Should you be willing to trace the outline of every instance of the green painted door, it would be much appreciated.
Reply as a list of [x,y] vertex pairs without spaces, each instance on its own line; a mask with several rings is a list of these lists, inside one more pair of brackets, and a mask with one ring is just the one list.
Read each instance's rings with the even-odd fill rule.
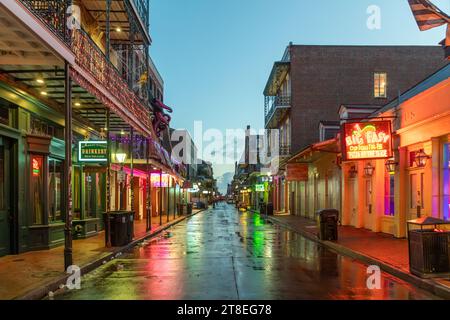
[[11,253],[11,245],[12,219],[10,202],[11,188],[11,145],[8,140],[0,136],[0,257]]

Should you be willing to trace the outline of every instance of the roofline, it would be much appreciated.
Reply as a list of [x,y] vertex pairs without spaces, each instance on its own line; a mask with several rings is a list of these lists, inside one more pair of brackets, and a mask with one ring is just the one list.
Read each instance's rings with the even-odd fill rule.
[[371,44],[363,45],[344,45],[324,44],[323,45],[317,44],[292,44],[289,46],[294,47],[362,47],[360,48],[368,47],[389,48],[406,48],[410,47],[421,48],[442,48],[442,46],[438,45],[369,45]]
[[263,93],[265,95],[269,88],[270,84],[273,79],[274,73],[275,71],[277,66],[284,65],[289,65],[290,67],[290,61],[276,61],[273,65],[273,66],[271,70],[270,74],[265,86]]
[[[450,74],[450,62],[444,66],[433,73],[429,75],[424,79],[414,85],[400,94],[398,97],[393,99],[389,102],[377,110],[370,115],[372,116],[388,111],[388,110],[397,106],[402,102],[406,101],[410,99],[423,92],[428,90],[434,86],[446,80],[446,78],[440,79],[440,78],[435,81],[431,81],[432,78],[438,75],[439,73],[444,72],[445,69],[449,69]],[[410,97],[403,101],[402,100],[402,96],[407,94],[412,91],[418,87],[422,84],[428,81],[429,79],[431,84],[416,94]]]

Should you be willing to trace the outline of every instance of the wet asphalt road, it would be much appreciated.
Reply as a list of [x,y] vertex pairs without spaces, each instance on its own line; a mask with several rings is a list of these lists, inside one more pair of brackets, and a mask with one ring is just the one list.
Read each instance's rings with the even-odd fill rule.
[[250,213],[239,213],[232,205],[220,204],[216,209],[203,212],[173,227],[166,233],[108,263],[82,278],[82,289],[59,294],[54,299],[108,300],[177,299],[195,300],[200,299],[379,299],[435,299],[436,297],[386,273],[382,273],[381,290],[369,290],[366,285],[367,275],[367,266],[349,258],[337,254],[293,232],[271,224],[267,224],[257,215]]

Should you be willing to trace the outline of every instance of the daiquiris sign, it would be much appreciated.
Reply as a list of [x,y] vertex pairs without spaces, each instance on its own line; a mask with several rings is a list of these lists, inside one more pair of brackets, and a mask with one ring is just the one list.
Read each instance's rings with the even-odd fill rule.
[[81,162],[107,162],[107,141],[80,141],[78,148],[78,160]]
[[392,145],[392,136],[391,121],[375,121],[373,122],[346,123],[342,125],[342,150],[343,160],[381,159],[390,158],[393,156]]

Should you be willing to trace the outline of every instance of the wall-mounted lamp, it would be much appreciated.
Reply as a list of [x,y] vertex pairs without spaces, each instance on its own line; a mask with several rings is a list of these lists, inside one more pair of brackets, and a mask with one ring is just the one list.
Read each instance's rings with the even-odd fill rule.
[[364,172],[365,176],[369,177],[373,176],[373,175],[375,168],[370,162],[364,167]]
[[115,156],[118,162],[121,164],[125,163],[126,157],[127,157],[126,153],[117,153]]
[[419,167],[425,167],[428,159],[430,158],[430,156],[426,154],[423,150],[419,150],[421,151],[416,152],[415,157],[415,162],[418,168]]
[[398,161],[397,163],[396,161],[391,159],[392,160],[387,160],[385,164],[386,170],[388,172],[391,174],[395,173],[396,167],[398,165]]
[[355,178],[357,176],[358,172],[356,168],[356,166],[352,166],[349,171],[349,174],[350,178]]

